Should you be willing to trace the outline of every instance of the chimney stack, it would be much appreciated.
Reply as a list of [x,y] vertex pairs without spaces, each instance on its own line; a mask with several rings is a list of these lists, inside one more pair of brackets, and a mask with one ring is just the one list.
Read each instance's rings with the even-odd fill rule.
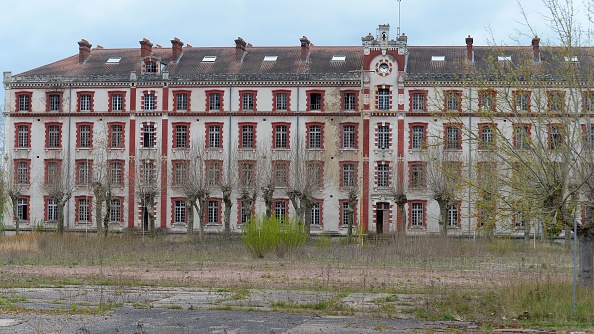
[[149,56],[152,52],[152,48],[153,44],[148,40],[149,39],[143,38],[143,40],[139,42],[141,46],[141,57],[145,57]]
[[78,42],[79,46],[79,63],[83,64],[90,54],[92,45],[87,41],[87,40],[83,39],[82,40]]
[[237,62],[241,62],[243,60],[244,54],[246,51],[246,47],[247,43],[240,37],[239,37],[235,40],[236,48],[236,57],[235,57]]
[[308,37],[304,36],[300,39],[301,50],[300,61],[304,62],[307,61],[309,52],[309,48],[311,43],[307,38]]
[[469,34],[468,36],[465,40],[467,49],[467,61],[469,62],[473,62],[473,39]]
[[533,61],[538,62],[540,61],[540,59],[539,44],[540,40],[537,35],[532,39],[533,55]]
[[182,52],[182,48],[184,44],[184,43],[180,41],[176,36],[172,41],[171,39],[172,47],[172,60],[176,62],[179,58]]

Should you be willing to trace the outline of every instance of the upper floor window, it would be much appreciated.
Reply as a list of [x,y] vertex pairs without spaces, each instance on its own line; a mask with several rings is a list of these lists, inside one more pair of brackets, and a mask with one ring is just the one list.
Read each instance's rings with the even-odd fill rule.
[[342,110],[345,111],[355,111],[358,109],[357,106],[357,93],[353,92],[343,92],[342,95],[342,103],[343,107]]
[[108,92],[108,112],[121,112],[125,111],[125,92],[121,91],[123,92]]
[[289,103],[290,91],[283,90],[281,91],[273,91],[273,111],[290,111]]
[[495,91],[480,91],[479,94],[479,109],[484,112],[495,112],[496,104],[496,98],[495,100],[496,95]]
[[324,147],[323,144],[323,125],[321,124],[306,124],[307,132],[307,148],[312,149],[310,148],[321,149]]
[[240,111],[257,111],[256,104],[256,91],[240,91]]
[[461,112],[461,97],[462,93],[459,91],[446,91],[445,93],[444,91],[445,97],[445,107],[446,111],[452,112],[453,111],[457,112]]
[[92,146],[92,124],[88,124],[84,123],[86,124],[77,124],[78,135],[77,142],[77,148],[91,148]]
[[563,113],[565,109],[565,99],[564,92],[558,91],[549,91],[551,92],[547,92],[548,101],[548,105],[550,112],[559,113]]
[[562,125],[554,124],[556,125],[550,125],[549,128],[549,148],[552,150],[560,149],[563,146],[564,142],[563,129]]
[[188,111],[189,109],[189,94],[185,92],[183,93],[177,93],[173,96],[175,96],[175,110],[178,111]]
[[20,93],[16,93],[16,96],[18,111],[30,111],[32,110],[31,105],[32,97],[32,93],[26,92],[18,92]]
[[479,149],[493,149],[495,146],[496,129],[496,125],[491,123],[486,124],[479,124]]
[[173,144],[174,144],[173,148],[189,148],[190,145],[189,140],[189,124],[175,124],[173,125],[174,131],[174,140]]
[[583,112],[594,112],[594,92],[590,91],[586,91],[588,92],[583,92],[582,97],[582,108]]
[[142,147],[147,148],[151,148],[155,147],[156,143],[156,135],[155,126],[151,124],[144,124],[142,130]]
[[523,112],[526,111],[526,112],[530,111],[530,92],[521,91],[518,91],[514,92],[514,107],[515,111]]
[[62,109],[62,93],[61,93],[55,92],[57,93],[47,93],[46,97],[47,99],[47,111],[52,112],[60,112]]
[[240,124],[239,127],[240,144],[239,148],[255,148],[256,146],[256,125],[254,124]]
[[30,160],[16,160],[14,161],[15,165],[15,180],[17,184],[29,184],[30,178]]
[[427,101],[427,91],[420,91],[416,90],[410,92],[410,110],[413,112],[426,111]]
[[353,187],[356,185],[357,179],[356,181],[357,173],[357,163],[355,162],[342,162],[340,163],[341,173],[341,182],[340,186],[343,187]]
[[273,161],[272,166],[273,171],[274,183],[276,187],[287,187],[289,180],[289,161]]
[[207,123],[206,126],[206,147],[209,148],[222,148],[222,124],[216,123],[218,124]]
[[378,110],[390,110],[390,89],[388,88],[379,88],[377,92],[377,106]]
[[284,124],[273,124],[273,148],[278,149],[289,149],[289,123]]
[[75,161],[76,169],[76,176],[75,180],[77,185],[88,185],[90,181],[91,177],[92,165],[92,160],[82,159]]
[[119,160],[110,160],[112,161],[108,161],[109,174],[109,179],[111,184],[114,185],[118,185],[120,186],[124,184],[123,169],[124,171],[124,162]]
[[316,187],[322,187],[324,183],[323,179],[323,175],[324,163],[320,161],[311,160],[306,162],[306,180],[305,184],[310,185]]
[[172,181],[172,185],[175,186],[179,186],[184,184],[188,179],[189,165],[189,161],[185,160],[178,160],[176,161],[172,161],[172,168],[173,166],[172,174],[173,178]]
[[424,149],[426,146],[426,139],[427,133],[426,135],[427,123],[414,123],[410,125],[410,140],[409,149]]
[[150,92],[146,92],[143,96],[143,104],[144,110],[149,111],[154,111],[156,108],[156,97],[154,93]]
[[256,170],[255,172],[256,165],[256,161],[239,161],[239,185],[242,187],[251,187],[255,186],[256,178]]
[[377,187],[389,187],[390,185],[390,167],[389,163],[383,162],[378,162],[377,165]]
[[46,124],[46,148],[61,148],[61,124]]
[[212,187],[216,186],[220,186],[222,182],[222,172],[223,160],[210,160],[205,162],[206,168],[207,185]]
[[343,125],[342,126],[342,149],[356,149],[357,147],[357,126],[354,124],[345,124]]
[[426,188],[426,162],[409,162],[409,167],[410,175],[409,186],[412,188]]
[[462,148],[462,141],[461,126],[456,124],[444,124],[444,148],[448,150],[458,150]]
[[124,123],[119,123],[117,124],[109,124],[108,127],[108,140],[109,148],[124,148]]
[[324,111],[324,92],[322,91],[309,91],[306,93],[307,99],[307,111]]
[[17,123],[16,125],[15,123],[16,130],[16,134],[15,147],[18,148],[30,148],[31,146],[31,124],[29,123]]
[[79,109],[81,111],[91,111],[91,95],[87,94],[81,94],[79,97],[80,100],[78,101],[80,102]]
[[514,128],[514,147],[517,149],[522,149],[520,150],[528,149],[530,146],[530,125],[528,124],[515,124],[513,130]]
[[148,60],[150,61],[145,61],[145,72],[148,73],[157,73],[157,62],[152,60]]
[[223,96],[224,92],[222,91],[207,91],[206,94],[206,111],[223,111]]
[[389,149],[390,147],[390,126],[388,125],[383,125],[379,124],[377,128],[377,145],[379,149]]

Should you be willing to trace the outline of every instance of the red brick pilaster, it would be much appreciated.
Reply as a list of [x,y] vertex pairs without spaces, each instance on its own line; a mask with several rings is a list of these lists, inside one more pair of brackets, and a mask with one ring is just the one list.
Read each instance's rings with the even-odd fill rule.
[[[162,145],[161,150],[162,154],[161,165],[161,197],[160,224],[161,228],[167,228],[166,220],[168,188],[167,180],[168,172],[167,166],[168,144],[167,146],[169,136],[168,135],[168,119],[164,118],[162,121],[161,129],[162,127],[162,139],[161,141]],[[165,108],[165,101],[164,106]]]
[[134,87],[133,86],[130,90],[130,111],[136,111],[136,88]]
[[169,99],[169,89],[168,87],[164,87],[163,89],[162,106],[162,110],[165,111],[163,112],[168,111]]
[[[397,138],[398,138],[397,153],[397,170],[398,184],[403,184],[404,180],[404,159],[403,161],[404,153],[404,129],[405,125],[404,123],[404,119],[400,118],[402,119],[398,119]],[[403,220],[402,213],[397,209],[397,231],[399,232],[403,231],[403,226],[405,226]]]
[[362,201],[362,227],[364,231],[368,231],[369,207],[369,181],[368,183],[370,172],[369,160],[370,144],[370,123],[369,119],[364,119],[363,124],[363,190],[363,198],[359,199]]
[[[130,119],[130,124],[129,133],[130,143],[128,147],[129,151],[129,163],[128,192],[128,227],[133,229],[135,222],[135,217],[134,213],[136,212],[135,201],[135,171],[136,173],[135,164],[135,151],[136,147],[135,143],[136,139],[136,123],[135,119]],[[135,110],[135,104],[131,103],[131,110]],[[131,94],[134,97],[135,95],[135,89]],[[131,101],[135,100],[133,97]]]

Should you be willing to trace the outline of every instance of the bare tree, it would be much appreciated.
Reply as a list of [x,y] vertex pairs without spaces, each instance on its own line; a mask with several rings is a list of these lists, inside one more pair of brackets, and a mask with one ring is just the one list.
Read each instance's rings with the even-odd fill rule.
[[28,162],[22,161],[15,162],[11,158],[7,165],[7,171],[4,177],[3,183],[5,188],[6,193],[11,202],[11,210],[15,225],[15,232],[18,236],[20,229],[21,217],[19,213],[19,201],[32,182],[29,170]]
[[154,205],[160,193],[161,187],[159,175],[160,175],[160,164],[161,160],[160,153],[157,149],[141,149],[137,150],[136,160],[136,179],[135,181],[136,193],[141,202],[141,205],[148,219],[148,230],[154,232],[156,228],[155,224]]
[[220,179],[220,183],[219,187],[221,191],[224,208],[224,232],[229,236],[231,232],[231,212],[233,204],[232,201],[232,197],[233,187],[236,186],[238,179],[238,175],[236,172],[238,168],[237,149],[229,148],[222,153],[224,158],[220,169],[222,174]]
[[46,162],[46,174],[43,182],[42,187],[50,199],[54,201],[56,205],[57,217],[57,225],[56,229],[59,234],[63,234],[64,230],[64,208],[66,204],[71,197],[74,189],[74,182],[70,178],[68,174],[68,168],[62,165],[69,163],[67,159],[62,159],[61,154],[54,159],[51,159]]

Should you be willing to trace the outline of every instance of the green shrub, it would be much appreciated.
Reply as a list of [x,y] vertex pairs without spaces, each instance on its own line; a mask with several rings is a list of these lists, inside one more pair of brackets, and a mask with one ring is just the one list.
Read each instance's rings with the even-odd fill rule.
[[244,245],[249,252],[259,258],[263,258],[269,251],[275,251],[278,257],[282,257],[288,253],[290,254],[302,247],[305,243],[307,238],[306,232],[304,227],[298,220],[286,218],[281,221],[274,216],[269,218],[263,215],[258,217],[253,217],[247,222],[243,228],[242,239]]

